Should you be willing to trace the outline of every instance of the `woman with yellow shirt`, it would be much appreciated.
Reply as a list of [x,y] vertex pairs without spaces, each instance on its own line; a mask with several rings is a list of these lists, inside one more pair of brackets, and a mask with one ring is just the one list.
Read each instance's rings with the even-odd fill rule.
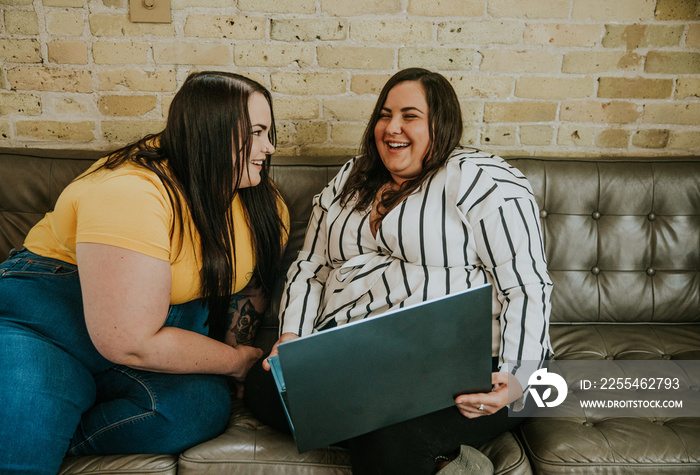
[[172,101],[165,129],[102,159],[66,188],[51,211],[29,233],[23,247],[0,266],[0,472],[56,473],[65,455],[124,453],[175,453],[220,434],[228,421],[230,398],[224,374],[242,381],[262,351],[247,344],[255,315],[262,311],[284,244],[289,221],[286,208],[268,173],[270,156],[274,151],[275,131],[270,94],[263,86],[246,78],[223,72],[203,72],[190,75]]

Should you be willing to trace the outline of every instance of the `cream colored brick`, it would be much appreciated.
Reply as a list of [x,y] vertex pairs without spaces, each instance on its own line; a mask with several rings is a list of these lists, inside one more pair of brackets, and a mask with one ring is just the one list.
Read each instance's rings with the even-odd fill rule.
[[562,72],[576,74],[592,74],[604,72],[638,70],[640,70],[644,61],[644,57],[636,53],[632,53],[613,51],[606,52],[582,51],[576,51],[564,54],[562,66]]
[[595,146],[601,148],[627,148],[630,140],[630,132],[623,129],[614,128],[601,131],[595,136]]
[[481,17],[484,13],[484,2],[480,0],[409,0],[407,12],[410,15],[437,17],[453,16],[470,17]]
[[165,95],[161,96],[161,104],[162,118],[167,119],[170,106],[174,97],[174,93],[173,95]]
[[177,80],[176,71],[171,69],[162,70],[158,70],[151,72],[140,69],[123,69],[101,69],[98,73],[98,88],[103,91],[166,92],[174,92],[177,88]]
[[85,6],[84,0],[42,0],[43,5],[47,7],[71,7],[80,8]]
[[352,98],[328,99],[323,100],[323,117],[327,120],[352,121],[368,121],[374,108],[376,101],[372,99],[365,99],[354,97]]
[[11,133],[11,126],[9,121],[7,120],[0,119],[0,141],[4,141],[10,139]]
[[312,19],[272,19],[270,36],[272,40],[291,41],[321,41],[342,40],[347,39],[348,33],[347,20],[319,18]]
[[598,97],[605,98],[628,98],[651,99],[657,99],[670,98],[674,87],[674,81],[671,79],[651,79],[638,77],[634,78],[602,77],[599,80]]
[[39,27],[36,11],[16,10],[7,10],[4,12],[5,22],[5,32],[10,35],[39,35]]
[[483,98],[488,99],[505,98],[510,96],[514,86],[515,79],[505,75],[497,75],[493,76],[489,75],[465,75],[455,76],[449,75],[446,76],[451,83],[456,93],[459,97],[472,98]]
[[25,115],[39,115],[42,111],[42,106],[40,97],[36,95],[27,93],[4,93],[0,92],[0,115],[20,114]]
[[261,17],[210,15],[200,15],[190,14],[187,18],[184,29],[185,36],[203,38],[216,38],[233,39],[256,40],[264,39],[266,30],[266,19]]
[[685,42],[687,46],[698,48],[700,48],[700,23],[694,23],[688,25],[688,29]]
[[139,42],[119,42],[99,41],[93,43],[92,48],[94,62],[97,64],[145,64],[147,61],[147,56],[149,47],[148,44]]
[[156,64],[198,65],[228,65],[232,64],[232,53],[230,47],[226,45],[214,43],[213,44],[189,43],[180,42],[178,43],[157,43],[153,45],[153,56]]
[[94,134],[95,122],[89,121],[75,122],[30,120],[32,121],[18,121],[16,124],[16,131],[18,136],[38,140],[66,140],[82,142],[88,142],[94,139]]
[[390,74],[354,74],[352,77],[350,90],[357,94],[373,94],[378,95],[385,84],[387,83],[391,76]]
[[335,123],[331,125],[331,140],[334,144],[347,145],[358,145],[361,143],[362,137],[366,128],[366,123],[348,123],[343,122],[339,123]]
[[488,21],[481,20],[477,21],[450,21],[438,23],[437,36],[439,43],[457,43],[461,45],[469,44],[474,45],[515,44],[519,42],[523,34],[523,26],[521,22],[511,21]]
[[167,23],[132,23],[127,14],[116,15],[112,14],[91,14],[89,18],[90,32],[97,37],[141,37],[145,35],[150,35],[162,37],[174,36],[175,32],[173,24]]
[[304,146],[303,143],[299,150],[300,155],[312,157],[317,157],[321,158],[326,157],[333,157],[337,156],[350,158],[358,154],[358,146],[340,146],[316,145]]
[[493,146],[512,146],[517,145],[517,133],[516,126],[512,125],[488,125],[485,129],[482,135],[482,143],[483,143]]
[[319,46],[317,49],[318,61],[318,65],[325,68],[364,69],[376,70],[391,69],[395,68],[395,50],[391,48],[376,47],[368,46]]
[[452,70],[467,71],[473,69],[474,65],[480,63],[480,56],[473,50],[461,48],[453,48],[441,46],[439,47],[408,47],[399,49],[399,69],[411,67],[421,67],[433,70],[447,71]]
[[523,39],[525,44],[529,44],[568,47],[591,47],[596,45],[600,42],[603,29],[601,25],[593,24],[578,24],[570,25],[563,23],[537,23],[527,25],[523,34]]
[[135,95],[131,96],[119,95],[104,95],[98,98],[98,109],[101,114],[107,116],[142,116],[155,108],[156,104],[156,95]]
[[54,107],[56,114],[63,115],[68,115],[83,114],[94,109],[94,103],[91,97],[89,103],[86,99],[81,100],[68,97],[66,98],[60,98],[55,102]]
[[4,39],[0,38],[0,60],[9,63],[37,63],[41,61],[40,43],[33,39]]
[[594,96],[595,86],[594,78],[589,77],[575,78],[571,78],[532,76],[522,76],[517,79],[515,89],[515,96],[518,97],[534,99],[553,99],[582,98]]
[[682,99],[689,98],[693,97],[700,98],[700,77],[679,77],[677,81],[675,96],[676,99]]
[[479,128],[469,124],[463,128],[463,130],[460,141],[460,144],[467,146],[473,146],[479,143],[480,132]]
[[299,97],[289,98],[279,98],[275,97],[273,103],[274,112],[276,120],[282,120],[317,119],[319,116],[319,100],[312,97],[297,98]]
[[599,0],[573,0],[572,20],[591,20],[603,22],[623,22],[627,21],[636,22],[645,21],[654,19],[654,12],[656,0],[627,0],[621,1]]
[[339,72],[273,72],[270,79],[273,91],[286,94],[307,95],[322,95],[341,94],[346,92],[347,86],[347,74]]
[[649,73],[682,74],[700,74],[700,52],[676,52],[654,51],[648,51],[645,67],[645,71]]
[[3,0],[2,6],[15,6],[32,5],[33,1],[34,0]]
[[685,21],[689,20],[694,21],[700,20],[700,6],[696,0],[657,0],[655,15],[655,20],[666,21],[672,21],[674,20]]
[[153,134],[161,132],[165,125],[165,121],[129,120],[106,120],[101,122],[101,126],[103,139],[112,144],[121,144],[133,142],[148,134]]
[[316,0],[238,0],[238,8],[242,11],[259,12],[268,14],[273,13],[291,13],[310,14],[316,12]]
[[90,71],[48,68],[33,66],[22,66],[11,69],[7,73],[7,81],[11,88],[16,90],[72,92],[85,93],[92,92],[92,79]]
[[692,130],[685,130],[671,131],[670,141],[669,142],[668,147],[674,149],[689,149],[695,152],[700,149],[700,127]]
[[[128,9],[129,5],[128,0],[103,0],[103,3],[105,7],[116,9]],[[172,7],[172,2],[171,5]]]
[[549,122],[555,120],[557,111],[557,102],[531,101],[516,101],[514,102],[487,102],[484,106],[484,122]]
[[596,133],[596,129],[594,127],[569,124],[564,124],[559,126],[557,134],[557,144],[564,146],[584,146],[589,147],[593,145]]
[[304,121],[306,122],[301,122],[296,125],[296,142],[300,144],[325,143],[328,139],[328,123],[324,121],[319,122],[313,121]]
[[412,44],[425,43],[433,39],[433,32],[432,23],[428,21],[410,20],[355,20],[351,22],[350,29],[350,37],[353,41],[374,43],[395,44]]
[[560,120],[567,122],[584,122],[607,123],[634,123],[641,116],[641,112],[636,104],[628,102],[622,101],[598,102],[600,101],[563,101],[560,110]]
[[278,122],[276,121],[275,125],[277,138],[276,153],[278,154],[283,153],[280,149],[280,147],[292,142],[292,134],[291,127],[292,129],[292,124],[285,122]]
[[237,66],[252,67],[258,66],[274,68],[292,65],[297,65],[301,67],[306,67],[314,63],[315,51],[312,45],[282,43],[239,43],[234,46],[234,62]]
[[47,14],[47,30],[51,35],[60,36],[79,36],[83,34],[85,21],[82,15],[79,11],[52,11]]
[[88,63],[88,54],[86,42],[81,41],[72,41],[58,40],[47,43],[49,61],[52,62],[62,64],[81,64],[83,65]]
[[171,0],[171,10],[183,10],[187,8],[216,8],[220,9],[231,8],[234,3],[232,0]]
[[669,144],[670,130],[666,129],[646,129],[644,130],[640,130],[634,133],[632,137],[632,145],[637,147],[657,149],[666,147]]
[[345,0],[321,0],[321,12],[336,16],[353,16],[369,14],[391,14],[400,13],[402,10],[401,0],[384,0],[380,1],[372,0],[355,0],[351,1]]
[[647,124],[667,124],[690,125],[696,125],[700,124],[700,103],[696,102],[690,103],[652,103],[644,105],[644,112],[642,121]]
[[547,18],[555,19],[559,18],[563,19],[568,18],[570,7],[570,0],[520,0],[516,1],[510,0],[489,0],[487,8],[489,15],[494,17],[525,18],[531,19],[536,18],[546,19]]
[[629,51],[640,47],[658,47],[675,46],[679,44],[684,31],[684,25],[642,25],[638,24],[630,25],[609,24],[605,26],[606,31],[602,43],[603,47],[614,48],[625,46]]
[[521,73],[559,73],[561,66],[561,56],[556,53],[545,51],[499,50],[482,50],[483,59],[480,68],[481,71],[491,71]]
[[523,125],[519,127],[520,144],[525,145],[531,145],[536,146],[551,145],[554,134],[554,127],[549,125]]
[[463,124],[474,124],[482,122],[483,112],[483,103],[480,101],[464,101],[460,101],[460,106]]

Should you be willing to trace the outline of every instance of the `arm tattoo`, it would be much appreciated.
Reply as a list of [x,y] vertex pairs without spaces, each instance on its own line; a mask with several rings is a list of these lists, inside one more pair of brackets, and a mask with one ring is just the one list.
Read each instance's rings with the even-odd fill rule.
[[[243,345],[252,345],[253,343],[262,319],[262,313],[257,311],[248,296],[232,295],[227,318],[227,332],[234,337],[234,346]],[[241,307],[241,302],[244,302]]]

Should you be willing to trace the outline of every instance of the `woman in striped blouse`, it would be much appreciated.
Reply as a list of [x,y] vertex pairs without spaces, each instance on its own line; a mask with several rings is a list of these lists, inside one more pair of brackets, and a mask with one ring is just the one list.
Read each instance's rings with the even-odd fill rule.
[[[434,473],[463,446],[478,446],[518,424],[518,418],[508,418],[506,406],[521,395],[529,374],[517,374],[520,361],[544,361],[550,348],[548,329],[551,283],[547,272],[537,207],[527,178],[500,158],[474,149],[461,148],[462,121],[459,103],[452,86],[442,75],[414,67],[395,74],[383,88],[364,135],[360,155],[347,163],[315,200],[304,246],[289,271],[280,311],[280,341],[285,341],[488,282],[493,285],[493,392],[457,396],[455,407],[383,429],[349,441],[354,473]],[[476,462],[491,462],[476,452]],[[463,448],[462,458],[472,449]]]

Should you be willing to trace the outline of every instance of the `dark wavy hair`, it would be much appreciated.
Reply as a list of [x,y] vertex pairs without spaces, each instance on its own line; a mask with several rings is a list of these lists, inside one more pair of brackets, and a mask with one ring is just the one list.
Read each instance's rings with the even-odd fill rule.
[[[266,88],[252,80],[233,73],[204,71],[190,74],[171,102],[166,125],[162,132],[147,136],[110,154],[101,168],[114,169],[125,163],[131,163],[153,171],[164,184],[174,207],[176,219],[171,234],[189,232],[183,221],[183,202],[189,211],[201,241],[202,268],[201,273],[201,293],[209,306],[209,327],[220,332],[226,315],[235,274],[235,233],[231,203],[237,192],[240,196],[251,231],[256,263],[255,276],[268,294],[273,285],[282,253],[282,236],[284,225],[279,215],[278,203],[281,198],[269,175],[270,157],[263,164],[260,183],[256,186],[238,189],[252,146],[251,124],[248,109],[248,98],[256,92],[263,95],[272,109],[271,95]],[[276,145],[276,133],[273,114],[269,140]]]
[[398,72],[390,78],[381,91],[363,136],[359,154],[340,195],[340,201],[344,206],[352,197],[357,198],[353,209],[364,210],[371,205],[380,188],[391,180],[391,175],[384,165],[379,154],[374,137],[374,130],[390,90],[400,82],[415,81],[421,84],[425,91],[428,107],[429,133],[430,145],[423,159],[423,168],[419,175],[407,181],[397,190],[388,190],[383,192],[378,208],[381,216],[421,186],[424,181],[444,164],[454,149],[459,146],[463,128],[460,104],[452,86],[446,78],[440,74],[421,68],[410,68]]

